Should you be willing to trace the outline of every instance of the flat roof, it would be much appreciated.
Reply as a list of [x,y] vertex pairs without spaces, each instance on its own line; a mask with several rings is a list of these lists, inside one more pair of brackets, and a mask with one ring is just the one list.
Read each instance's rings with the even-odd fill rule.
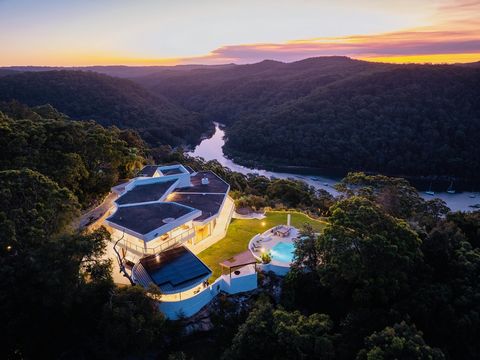
[[202,261],[191,252],[183,246],[179,246],[162,252],[158,254],[145,257],[139,260],[155,284],[159,287],[162,292],[175,292],[183,289],[190,288],[198,284],[206,278],[211,276],[212,272]]
[[171,175],[175,175],[184,173],[178,166],[177,168],[165,169],[160,169],[161,173],[166,176]]
[[[182,192],[213,193],[227,193],[229,188],[228,184],[214,173],[211,171],[201,171],[190,177],[191,182],[192,186],[184,188],[177,189],[178,192]],[[208,180],[208,184],[202,184],[202,178],[206,177]]]
[[211,217],[219,212],[222,204],[226,195],[227,194],[212,194],[207,193],[203,194],[187,193],[181,193],[175,192],[170,194],[168,201],[172,201],[183,205],[198,209],[202,211],[202,215],[196,218],[195,217],[195,221],[202,221]]
[[152,177],[157,169],[159,167],[156,165],[146,165],[138,172],[137,176],[150,177]]
[[239,267],[250,264],[255,264],[257,261],[255,257],[253,255],[250,250],[247,250],[243,252],[235,255],[234,256],[219,263],[221,266],[229,268],[234,268]]
[[177,180],[170,180],[166,181],[161,181],[154,183],[142,185],[138,185],[121,196],[115,201],[117,204],[121,205],[154,201],[158,201]]
[[168,202],[158,202],[160,203],[155,203],[132,206],[119,207],[114,214],[106,219],[110,222],[118,225],[124,228],[129,229],[138,233],[144,235],[169,223],[179,218],[191,213],[199,211],[179,204]]

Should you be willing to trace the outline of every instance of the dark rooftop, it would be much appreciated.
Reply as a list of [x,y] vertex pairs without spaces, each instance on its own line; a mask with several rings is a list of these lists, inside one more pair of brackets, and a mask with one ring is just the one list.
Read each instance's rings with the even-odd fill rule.
[[[186,192],[209,193],[228,193],[229,185],[214,173],[210,171],[197,172],[194,176],[191,176],[191,180],[192,186],[190,187],[177,189],[178,192]],[[208,184],[202,184],[202,178],[206,177],[208,180]]]
[[156,165],[146,165],[138,172],[137,176],[150,177],[152,177],[157,169],[159,167]]
[[191,174],[195,172],[194,171],[191,167],[187,165],[183,165],[186,170]]
[[184,172],[179,168],[171,168],[173,169],[160,170],[162,174],[166,176],[171,175],[181,174]]
[[254,264],[257,262],[255,258],[250,250],[247,250],[234,256],[221,262],[220,265],[227,268],[234,268],[239,267],[250,264]]
[[145,257],[140,260],[141,263],[146,270],[153,281],[163,292],[170,292],[194,286],[200,281],[213,273],[205,264],[186,248],[182,246],[161,252],[162,253]]
[[184,205],[198,209],[202,211],[202,215],[196,218],[195,220],[204,220],[218,213],[220,209],[225,196],[225,194],[201,194],[183,193],[173,192],[169,197],[168,201],[172,201]]
[[118,198],[115,202],[120,205],[146,202],[159,200],[166,192],[177,180],[170,180],[168,181],[163,181],[155,183],[143,185],[138,185]]
[[168,222],[163,221],[167,219],[176,219],[193,212],[197,210],[174,203],[163,202],[159,203],[147,204],[142,205],[119,207],[115,213],[107,219],[109,221],[125,228],[127,228],[140,234],[146,234],[168,223]]

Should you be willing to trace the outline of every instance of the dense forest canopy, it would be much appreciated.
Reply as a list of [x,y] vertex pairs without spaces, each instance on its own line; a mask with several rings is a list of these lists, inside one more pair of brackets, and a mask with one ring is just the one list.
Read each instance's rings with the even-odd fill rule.
[[0,77],[0,101],[7,101],[16,100],[31,106],[36,106],[48,103],[74,119],[83,120],[95,120],[100,124],[106,126],[114,125],[120,128],[130,128],[138,130],[146,141],[153,145],[162,144],[178,145],[196,143],[205,131],[211,128],[210,124],[201,116],[175,105],[163,97],[155,95],[129,80],[116,78],[92,72],[62,70],[58,71],[26,72]]
[[[480,68],[477,63],[452,65],[402,65],[374,63],[333,56],[307,59],[290,63],[269,60],[247,65],[136,67],[111,66],[83,68],[89,71],[67,70],[47,71],[51,68],[31,67],[4,68],[0,74],[0,100],[16,99],[31,105],[50,103],[74,119],[96,119],[100,124],[136,129],[150,145],[168,144],[195,144],[206,131],[211,130],[211,120],[226,124],[227,143],[224,150],[237,161],[254,165],[301,165],[343,172],[366,171],[408,176],[438,176],[479,181],[480,150],[476,145],[476,136],[480,131]],[[115,78],[97,73],[103,73],[122,78]]]
[[65,118],[53,108],[49,106],[30,108],[17,103],[0,103],[0,109],[10,113],[10,117],[0,111],[0,146],[3,150],[0,154],[0,170],[6,170],[28,168],[39,172],[47,176],[62,187],[69,189],[78,199],[82,205],[87,206],[100,197],[108,193],[111,187],[117,183],[119,179],[131,176],[143,163],[143,142],[132,130],[120,130],[116,128],[107,129],[91,121],[73,121]]
[[260,154],[266,159],[282,162],[346,170],[357,169],[394,174],[413,175],[444,175],[478,179],[480,166],[480,150],[477,144],[477,136],[480,132],[480,70],[438,66],[440,67],[414,67],[398,69],[353,78],[317,91],[294,103],[278,107],[268,116],[253,115],[227,129],[228,140],[226,148],[230,153],[251,158]]
[[134,80],[156,93],[164,95],[185,108],[202,113],[211,120],[226,124],[227,143],[224,150],[236,160],[255,164],[300,165],[343,171],[360,170],[410,176],[434,175],[465,178],[478,180],[480,165],[480,150],[476,144],[476,137],[480,132],[480,69],[477,65],[400,65],[373,63],[340,57],[322,57],[287,63],[272,61],[222,68],[202,68],[185,71],[164,71]]
[[[195,159],[167,145],[150,148],[135,130],[105,127],[87,118],[77,121],[71,111],[35,101],[30,107],[11,100],[0,103],[0,332],[4,335],[0,354],[6,359],[106,359],[110,358],[223,359],[446,359],[478,359],[480,352],[480,212],[451,213],[441,199],[424,200],[406,179],[350,172],[336,187],[338,198],[298,181],[239,174],[221,166],[218,162]],[[255,94],[245,94],[228,106],[243,107],[229,122],[230,150],[248,157],[252,148],[267,155],[262,161],[282,155],[284,159],[324,159],[322,154],[344,154],[337,162],[345,166],[396,168],[416,174],[421,159],[430,173],[473,177],[478,169],[479,151],[475,148],[478,131],[478,72],[475,67],[379,65],[332,58],[285,64],[269,61],[249,66],[182,69],[186,72],[200,73],[201,82],[213,75],[210,92],[222,78],[216,71],[228,71],[230,84],[223,91],[237,83],[243,87],[254,78],[274,77],[278,68],[286,84],[296,78],[290,92],[277,97],[260,114],[256,100],[264,101],[268,96],[260,96],[272,83]],[[136,286],[119,288],[113,283],[111,261],[104,256],[110,235],[103,226],[94,231],[79,231],[70,226],[83,210],[102,198],[122,178],[132,177],[145,162],[183,163],[197,170],[213,170],[229,183],[237,206],[261,211],[266,208],[303,210],[313,216],[323,215],[328,224],[320,234],[307,225],[301,229],[301,241],[297,240],[291,272],[282,280],[270,273],[259,274],[260,287],[250,295],[240,294],[236,300],[220,294],[203,323],[211,321],[208,331],[192,331],[191,321],[168,321],[144,289]],[[93,74],[46,71],[33,76],[35,86],[51,76],[59,88],[73,86],[70,81],[77,77],[110,78]],[[300,93],[293,89],[324,70],[325,84]],[[19,76],[26,90],[29,73],[0,77],[0,90],[12,91],[1,81]],[[79,93],[72,100],[93,101],[86,89],[75,88]],[[204,104],[200,85],[197,106]],[[236,146],[231,134],[240,134]],[[303,69],[300,77],[295,66]],[[327,68],[338,75],[328,75]],[[386,162],[384,152],[392,157]],[[424,155],[441,156],[439,160]],[[311,154],[303,144],[311,146]]]

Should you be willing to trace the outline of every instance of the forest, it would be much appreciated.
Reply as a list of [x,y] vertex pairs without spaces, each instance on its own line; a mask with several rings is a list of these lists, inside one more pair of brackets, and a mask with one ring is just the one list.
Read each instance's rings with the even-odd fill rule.
[[56,70],[52,71],[8,73],[0,76],[0,101],[8,102],[15,100],[30,106],[36,106],[50,104],[73,119],[80,120],[94,120],[104,126],[114,125],[123,129],[135,129],[142,135],[143,139],[153,145],[164,144],[177,145],[194,144],[199,141],[203,134],[213,129],[213,125],[199,114],[181,108],[160,95],[155,95],[129,80],[116,78],[94,72],[66,70]]
[[476,144],[480,126],[480,67],[478,63],[453,65],[399,65],[368,62],[337,56],[312,58],[290,63],[268,60],[248,65],[129,67],[114,66],[59,69],[19,67],[0,69],[0,101],[17,100],[33,107],[49,103],[73,119],[93,119],[102,125],[136,129],[149,146],[192,146],[213,130],[212,120],[224,124],[227,137],[224,151],[238,162],[253,166],[308,166],[336,172],[361,171],[411,177],[423,177],[464,180],[475,183],[480,182],[480,149]]
[[260,155],[260,160],[281,163],[314,166],[347,171],[358,170],[410,176],[426,176],[431,175],[472,179],[479,182],[480,154],[476,139],[480,131],[480,106],[477,100],[480,96],[480,70],[473,71],[453,68],[432,67],[396,69],[352,79],[319,91],[293,103],[274,109],[270,115],[253,115],[227,128],[226,151],[237,159],[255,159]]
[[[0,139],[3,152],[0,163],[0,271],[3,280],[0,285],[0,331],[4,334],[2,352],[9,359],[36,359],[156,358],[163,359],[474,359],[479,355],[480,314],[480,212],[452,214],[440,199],[425,201],[405,179],[351,172],[337,186],[340,196],[335,198],[295,181],[243,175],[222,167],[218,162],[192,158],[167,146],[149,148],[134,131],[103,127],[92,121],[73,121],[49,105],[30,107],[17,103],[3,103],[0,115]],[[78,231],[70,225],[83,209],[103,197],[112,185],[133,175],[146,162],[188,164],[197,170],[206,169],[215,171],[229,182],[237,205],[259,209],[266,207],[296,209],[326,218],[328,224],[323,233],[315,233],[306,225],[302,230],[303,241],[297,243],[292,270],[283,281],[270,274],[263,274],[261,280],[280,284],[280,295],[267,287],[259,289],[239,308],[226,297],[220,297],[211,316],[213,327],[207,332],[185,333],[184,321],[168,321],[141,287],[115,287],[111,277],[111,263],[102,256],[110,234],[101,227],[93,232]]]
[[226,125],[227,142],[224,151],[237,161],[253,166],[266,165],[302,165],[343,172],[362,171],[408,176],[438,176],[448,178],[463,178],[479,182],[480,154],[476,137],[480,130],[480,70],[478,63],[466,65],[401,65],[374,63],[339,57],[320,57],[289,63],[265,61],[256,64],[194,69],[187,71],[171,70],[132,79],[155,93],[163,95],[179,105],[202,114],[209,119]]

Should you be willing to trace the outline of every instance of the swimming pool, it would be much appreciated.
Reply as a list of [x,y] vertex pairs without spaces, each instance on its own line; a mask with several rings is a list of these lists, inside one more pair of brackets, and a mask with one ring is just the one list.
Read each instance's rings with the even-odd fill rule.
[[290,242],[289,243],[285,242],[279,242],[279,243],[272,247],[270,252],[272,259],[280,262],[284,262],[289,263],[293,261],[293,256],[295,248],[294,244]]

